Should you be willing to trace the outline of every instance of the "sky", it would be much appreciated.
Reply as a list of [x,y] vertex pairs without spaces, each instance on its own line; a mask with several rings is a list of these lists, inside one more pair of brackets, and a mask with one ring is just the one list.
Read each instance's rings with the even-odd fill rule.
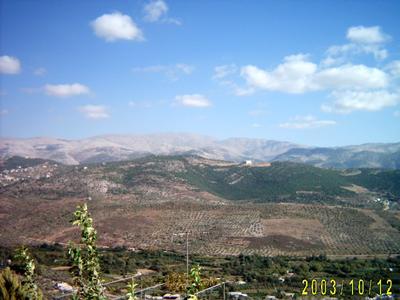
[[242,137],[281,140],[316,146],[336,146],[374,142],[400,142],[400,1],[230,1],[226,0],[180,1],[167,0],[109,1],[81,0],[58,1],[0,0],[0,136],[20,138],[42,136],[77,139],[106,134],[142,134],[168,132],[190,132],[219,138]]

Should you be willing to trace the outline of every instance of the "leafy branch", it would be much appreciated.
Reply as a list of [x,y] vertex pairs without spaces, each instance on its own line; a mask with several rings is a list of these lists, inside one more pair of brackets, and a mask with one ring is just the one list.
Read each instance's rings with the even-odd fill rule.
[[85,204],[77,207],[77,209],[74,213],[74,218],[71,224],[79,226],[81,233],[81,243],[84,247],[70,245],[68,251],[69,256],[71,259],[74,267],[73,270],[74,280],[78,288],[75,299],[91,299],[102,300],[107,298],[104,295],[104,289],[100,277],[100,269],[99,258],[96,245],[97,233],[93,225],[93,220],[88,212],[87,205]]

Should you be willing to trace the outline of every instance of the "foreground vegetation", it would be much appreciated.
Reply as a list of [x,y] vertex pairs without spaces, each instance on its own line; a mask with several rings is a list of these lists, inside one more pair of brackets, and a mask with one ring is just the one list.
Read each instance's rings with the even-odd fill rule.
[[[239,290],[257,299],[262,299],[266,295],[273,295],[283,297],[283,292],[300,294],[303,287],[302,279],[328,279],[333,278],[339,282],[343,280],[360,279],[377,281],[390,278],[393,282],[393,291],[400,291],[400,257],[386,258],[334,260],[323,256],[301,258],[295,257],[265,257],[254,255],[244,255],[224,257],[210,257],[194,255],[189,258],[192,266],[201,265],[203,278],[219,278],[224,281],[246,281],[241,285],[226,285],[226,291]],[[140,269],[148,269],[154,271],[151,276],[138,279],[136,283],[140,286],[149,286],[164,282],[174,274],[185,274],[185,256],[177,253],[161,251],[144,251],[134,252],[122,247],[111,249],[99,249],[100,262],[103,282],[107,282],[116,276],[130,275],[134,274]],[[37,265],[38,282],[47,296],[57,294],[50,282],[68,282],[72,284],[73,280],[68,270],[58,268],[69,265],[70,261],[66,254],[66,249],[59,245],[44,245],[30,248]],[[14,256],[12,249],[0,248],[0,258],[3,263]],[[19,265],[13,262],[10,267],[16,272],[20,272]],[[115,288],[114,292],[122,291]]]
[[[101,272],[99,255],[96,244],[97,238],[97,232],[93,225],[93,220],[89,212],[86,203],[76,208],[72,224],[79,227],[81,234],[80,245],[76,245],[70,244],[67,253],[69,269],[72,276],[72,282],[76,288],[70,295],[72,299],[76,300],[81,299],[105,300],[108,298],[101,278]],[[12,258],[16,261],[12,265],[18,271],[22,272],[22,281],[20,281],[18,276],[8,267],[3,270],[0,274],[0,299],[3,300],[42,300],[43,296],[41,291],[35,281],[36,276],[35,271],[36,265],[34,261],[31,257],[27,248],[23,247],[18,249],[16,255]],[[215,283],[214,281],[205,281],[200,278],[200,266],[196,264],[186,276],[186,284],[180,286],[175,289],[186,294],[188,299],[193,300],[197,300],[196,294],[201,288],[205,288]],[[128,284],[126,298],[130,300],[137,300],[135,290],[137,286],[132,276],[131,282]],[[176,278],[184,278],[180,273],[173,273],[168,275],[169,281],[168,287],[176,287]],[[6,262],[12,261],[9,257]]]

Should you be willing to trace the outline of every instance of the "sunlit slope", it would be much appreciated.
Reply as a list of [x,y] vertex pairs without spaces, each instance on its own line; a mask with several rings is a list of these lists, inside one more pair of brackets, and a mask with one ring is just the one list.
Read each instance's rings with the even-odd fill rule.
[[[146,200],[152,192],[152,202],[162,198],[179,200],[188,194],[205,192],[225,200],[265,202],[289,202],[337,204],[349,205],[352,199],[357,199],[358,204],[378,198],[383,198],[396,203],[400,197],[400,170],[361,169],[339,170],[320,168],[309,165],[290,162],[274,162],[268,166],[260,166],[256,164],[251,166],[223,161],[206,159],[196,156],[149,156],[144,158],[128,161],[71,166],[60,165],[50,161],[30,160],[14,157],[2,162],[3,171],[8,168],[29,168],[26,172],[10,173],[5,176],[15,176],[18,180],[12,181],[3,180],[3,193],[10,195],[15,194],[45,196],[50,193],[52,198],[69,194],[84,196],[93,193],[102,193],[116,196],[133,194]],[[43,168],[42,164],[47,164],[48,168]]]

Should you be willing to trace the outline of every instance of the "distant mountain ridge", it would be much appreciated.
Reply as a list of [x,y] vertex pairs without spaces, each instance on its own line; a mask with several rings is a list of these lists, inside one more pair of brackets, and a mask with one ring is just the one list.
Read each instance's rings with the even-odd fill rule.
[[400,169],[400,143],[393,143],[389,144],[366,144],[355,146],[349,146],[329,148],[316,147],[312,148],[294,148],[290,149],[284,153],[276,156],[272,161],[289,161],[310,164],[318,167],[329,168],[375,168],[396,169]]
[[0,139],[0,158],[8,158],[16,155],[24,157],[48,159],[65,164],[99,163],[103,162],[128,160],[146,156],[151,154],[158,155],[166,155],[187,154],[198,155],[206,158],[233,161],[237,162],[245,160],[264,161],[289,161],[305,163],[321,167],[338,168],[379,168],[400,169],[400,143],[382,144],[368,144],[352,146],[326,148],[305,146],[287,142],[263,139],[241,138],[216,139],[212,137],[186,133],[168,133],[166,134],[131,135],[106,135],[77,140],[71,140],[43,137],[23,139],[5,138]]

